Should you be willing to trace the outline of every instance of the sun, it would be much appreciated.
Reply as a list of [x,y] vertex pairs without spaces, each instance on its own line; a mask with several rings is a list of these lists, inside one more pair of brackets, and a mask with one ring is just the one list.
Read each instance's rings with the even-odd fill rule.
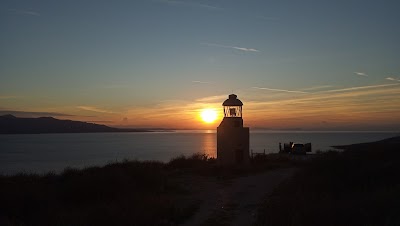
[[215,121],[217,118],[217,112],[213,109],[205,109],[201,111],[201,117],[203,121],[207,123],[211,123]]

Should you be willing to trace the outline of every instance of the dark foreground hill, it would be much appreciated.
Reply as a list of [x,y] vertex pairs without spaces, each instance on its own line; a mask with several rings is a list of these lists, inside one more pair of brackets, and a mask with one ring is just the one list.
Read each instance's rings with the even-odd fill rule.
[[108,126],[97,124],[78,121],[66,120],[62,120],[51,117],[27,118],[22,118],[16,117],[12,115],[4,115],[0,117],[0,134],[29,134],[52,133],[84,133],[107,132],[148,132],[148,130],[142,129],[127,129],[113,128]]
[[400,182],[399,178],[400,166],[400,137],[395,137],[376,142],[349,145],[336,147],[345,151],[331,151],[317,155],[313,161],[306,165],[290,180],[286,183],[281,185],[272,195],[267,198],[258,215],[257,225],[364,225],[400,225]]

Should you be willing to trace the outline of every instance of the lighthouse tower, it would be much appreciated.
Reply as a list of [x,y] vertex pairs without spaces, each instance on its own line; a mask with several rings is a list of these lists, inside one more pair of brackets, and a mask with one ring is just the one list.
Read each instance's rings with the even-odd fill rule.
[[239,100],[235,94],[231,94],[228,99],[223,102],[224,117],[222,121],[217,129],[217,158],[219,163],[223,165],[244,164],[249,163],[250,160],[249,155],[249,127],[243,127],[242,110],[243,103]]

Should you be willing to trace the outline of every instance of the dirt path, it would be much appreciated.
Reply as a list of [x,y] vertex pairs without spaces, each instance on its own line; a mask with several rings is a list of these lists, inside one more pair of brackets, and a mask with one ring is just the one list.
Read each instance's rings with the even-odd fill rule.
[[269,193],[284,180],[289,178],[295,171],[294,167],[287,169],[278,169],[254,175],[250,175],[216,183],[212,185],[207,186],[203,192],[202,197],[203,201],[195,215],[182,225],[250,225],[255,221],[256,212],[264,197]]

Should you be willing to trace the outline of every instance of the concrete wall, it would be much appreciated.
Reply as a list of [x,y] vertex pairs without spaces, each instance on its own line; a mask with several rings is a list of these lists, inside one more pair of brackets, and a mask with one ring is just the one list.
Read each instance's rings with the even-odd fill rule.
[[250,159],[249,154],[249,127],[231,127],[221,126],[217,128],[217,158],[219,163],[224,165],[237,164],[245,164],[249,163]]

